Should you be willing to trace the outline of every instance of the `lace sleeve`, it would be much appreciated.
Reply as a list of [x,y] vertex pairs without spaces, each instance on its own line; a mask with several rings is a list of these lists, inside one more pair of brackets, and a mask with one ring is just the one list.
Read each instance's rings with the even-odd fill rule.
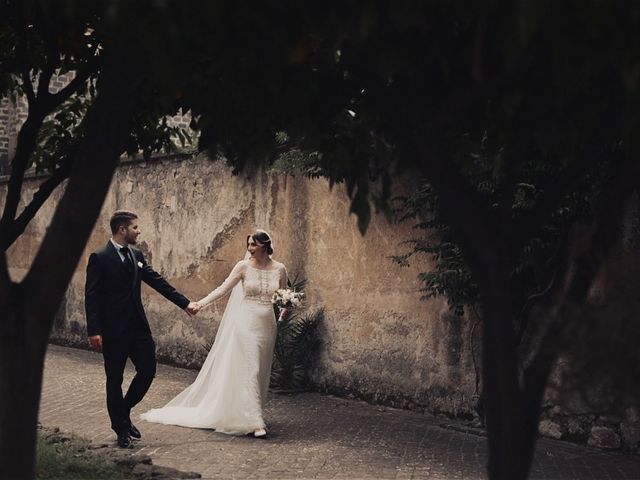
[[231,291],[235,285],[242,280],[245,270],[245,262],[240,260],[234,267],[229,275],[222,284],[211,292],[205,297],[197,302],[196,303],[202,306],[205,306],[214,301],[222,297]]

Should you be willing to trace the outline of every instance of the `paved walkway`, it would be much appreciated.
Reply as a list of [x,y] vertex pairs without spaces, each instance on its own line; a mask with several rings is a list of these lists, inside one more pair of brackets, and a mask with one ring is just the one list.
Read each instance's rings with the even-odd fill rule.
[[[443,420],[414,412],[376,406],[315,393],[271,395],[266,413],[271,435],[268,440],[228,436],[205,430],[136,422],[144,437],[131,452],[150,455],[155,464],[200,473],[204,479],[224,478],[315,479],[399,479],[468,480],[485,478],[486,449],[484,437],[440,427]],[[78,434],[95,442],[115,445],[115,436],[109,427],[104,396],[104,376],[101,354],[51,345],[47,353],[40,418],[43,425]],[[640,479],[640,458],[605,452],[564,442],[543,439],[539,443],[530,479],[595,479]],[[161,406],[194,380],[197,372],[160,365],[157,377],[144,401],[135,410],[136,415],[150,408]],[[124,382],[131,380],[132,372],[129,368]]]

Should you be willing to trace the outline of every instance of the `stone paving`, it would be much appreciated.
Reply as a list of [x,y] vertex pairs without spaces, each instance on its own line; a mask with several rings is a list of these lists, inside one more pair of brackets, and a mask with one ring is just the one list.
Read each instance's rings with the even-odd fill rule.
[[[484,437],[441,426],[444,420],[416,412],[387,408],[316,393],[271,394],[265,415],[270,433],[268,440],[229,436],[202,429],[192,429],[134,421],[144,434],[132,452],[149,455],[155,464],[184,471],[199,472],[204,479],[397,479],[472,480],[485,478],[486,441]],[[62,431],[77,434],[99,444],[115,445],[115,436],[110,429],[105,403],[105,383],[101,354],[51,345],[47,354],[39,422],[48,427],[59,427]],[[540,439],[530,478],[538,480],[592,479],[597,480],[640,479],[640,458],[547,439]],[[195,371],[159,365],[157,377],[148,394],[134,412],[135,416],[148,409],[161,406],[195,379]],[[133,371],[130,365],[125,376],[125,386],[132,377]]]

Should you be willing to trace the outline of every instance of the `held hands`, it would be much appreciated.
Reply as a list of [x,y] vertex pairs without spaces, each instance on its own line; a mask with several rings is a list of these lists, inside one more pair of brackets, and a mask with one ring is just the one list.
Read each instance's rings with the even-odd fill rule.
[[195,315],[202,309],[201,305],[195,302],[190,302],[188,306],[184,309],[190,316],[194,316]]

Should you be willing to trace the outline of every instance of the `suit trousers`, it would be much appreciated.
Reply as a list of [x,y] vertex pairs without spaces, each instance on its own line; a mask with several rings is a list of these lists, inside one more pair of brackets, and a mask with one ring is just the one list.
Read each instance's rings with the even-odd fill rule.
[[[154,378],[156,371],[155,343],[149,331],[133,324],[129,331],[117,337],[110,337],[103,339],[103,354],[106,379],[107,408],[111,423],[111,428],[118,434],[127,432],[131,423],[130,416],[131,409],[140,402],[148,390]],[[125,367],[128,357],[132,362],[137,371],[124,396],[122,386]]]

